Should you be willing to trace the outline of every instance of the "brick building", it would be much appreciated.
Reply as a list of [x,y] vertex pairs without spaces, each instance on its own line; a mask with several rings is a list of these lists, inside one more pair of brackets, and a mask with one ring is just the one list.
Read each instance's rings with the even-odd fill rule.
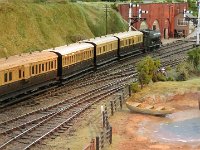
[[[184,20],[183,13],[184,9],[188,10],[188,3],[148,3],[146,4],[140,4],[139,7],[133,7],[132,10],[132,16],[138,16],[139,10],[138,12],[139,9],[148,11],[148,14],[142,14],[141,16],[142,18],[146,18],[147,19],[143,21],[139,21],[133,25],[137,29],[142,29],[147,28],[151,29],[160,30],[163,39],[164,38],[173,37],[179,35],[180,33],[185,35],[187,36],[189,32],[189,23]],[[129,4],[120,4],[118,7],[120,13],[124,19],[128,21],[129,8]]]

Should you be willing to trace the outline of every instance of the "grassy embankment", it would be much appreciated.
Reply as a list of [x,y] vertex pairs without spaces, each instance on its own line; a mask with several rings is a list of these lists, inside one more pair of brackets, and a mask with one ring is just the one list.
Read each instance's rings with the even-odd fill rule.
[[200,90],[200,79],[196,77],[197,78],[193,78],[186,81],[172,81],[162,82],[158,82],[151,84],[150,84],[144,88],[139,92],[134,94],[129,100],[132,101],[138,101],[142,102],[149,98],[155,100],[155,103],[157,100],[155,99],[158,99],[158,101],[163,99],[164,101],[169,98],[170,101],[170,97],[172,97],[177,94],[192,93],[199,92]]
[[[48,48],[55,47],[75,42],[79,40],[98,36],[105,35],[105,13],[103,9],[104,4],[102,3],[60,3],[44,3],[22,2],[0,2],[0,57],[6,57],[17,54],[46,49]],[[108,33],[114,33],[127,30],[127,24],[121,17],[117,12],[111,9],[108,16]]]

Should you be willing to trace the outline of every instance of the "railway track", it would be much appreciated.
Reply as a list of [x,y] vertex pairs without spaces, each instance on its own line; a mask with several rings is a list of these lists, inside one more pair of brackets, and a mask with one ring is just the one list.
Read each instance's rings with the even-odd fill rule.
[[[80,89],[84,87],[86,87],[93,84],[99,83],[103,81],[109,80],[113,78],[114,74],[119,74],[127,70],[133,69],[134,68],[136,63],[140,60],[141,56],[136,56],[138,57],[134,57],[134,59],[124,63],[122,60],[123,65],[120,65],[120,63],[111,65],[111,68],[105,70],[105,68],[101,69],[93,74],[87,75],[81,79],[77,79],[76,82],[74,81],[71,83],[58,87],[52,87],[54,88],[40,95],[28,100],[28,102],[25,102],[26,104],[31,105],[35,105],[39,104],[36,102],[35,104],[35,101],[38,101],[42,99],[45,100],[50,96],[62,95],[62,94],[67,92],[65,91],[72,91],[76,89]],[[174,57],[175,54],[185,51],[193,47],[194,43],[195,42],[177,41],[179,42],[175,42],[171,45],[169,45],[169,44],[160,48],[160,50],[159,50],[154,53],[148,54],[151,55],[153,57],[163,59],[166,57]],[[1,113],[2,112],[7,110],[6,109],[2,109]],[[143,54],[142,57],[146,56],[146,54]],[[16,104],[15,107],[18,107]]]
[[[125,84],[136,79],[137,73],[134,68],[135,64],[139,59],[136,60],[128,62],[123,65],[119,65],[105,71],[95,73],[96,76],[90,74],[88,80],[76,80],[81,83],[74,86],[69,87],[63,86],[56,90],[55,90],[50,94],[54,95],[58,95],[64,92],[71,90],[76,90],[80,88],[86,89],[82,93],[70,98],[61,101],[57,103],[20,116],[14,118],[10,120],[4,122],[0,124],[0,137],[2,137],[0,141],[0,149],[16,149],[27,149],[39,142],[46,137],[51,134],[57,132],[63,132],[71,127],[73,123],[71,122],[76,118],[87,109],[88,109],[94,104],[100,101],[122,89]],[[179,60],[180,55],[189,49],[192,48],[193,44],[188,42],[184,44],[182,43],[176,43],[175,49],[178,51],[173,52],[171,44],[169,47],[169,50],[164,50],[163,53],[157,54],[152,54],[153,57],[159,57],[163,59],[162,63],[166,65],[175,65],[179,63],[180,59]],[[183,56],[180,56],[182,60],[187,59]],[[167,59],[173,54],[174,54],[173,58]],[[98,86],[94,87],[98,82]],[[43,98],[42,96],[37,99]]]
[[[24,123],[23,122],[27,119],[27,115],[24,116],[19,119],[13,119],[1,124],[1,128],[7,129],[3,131],[0,133],[6,135],[7,137],[3,144],[1,144],[0,149],[6,148],[7,149],[18,149],[22,149],[24,150],[29,148],[44,138],[48,135],[60,129],[61,130],[63,130],[59,128],[67,129],[70,127],[69,123],[76,117],[81,113],[99,101],[115,93],[123,88],[123,85],[122,85],[115,87],[108,90],[104,89],[104,90],[99,92],[99,89],[94,90],[92,94],[92,92],[89,93],[92,95],[75,101],[71,102],[71,105],[69,102],[58,106],[58,105],[54,106],[50,109],[46,109],[38,114],[43,115],[43,116],[36,119],[29,120],[28,122]],[[18,123],[23,123],[19,125],[11,128],[10,128],[6,126],[16,124],[16,120],[18,120]]]

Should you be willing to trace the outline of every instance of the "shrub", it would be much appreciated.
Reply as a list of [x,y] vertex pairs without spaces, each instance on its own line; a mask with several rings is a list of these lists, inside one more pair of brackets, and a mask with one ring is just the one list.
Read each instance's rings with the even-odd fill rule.
[[139,92],[140,90],[138,82],[135,82],[131,84],[131,89],[133,93]]
[[167,81],[174,81],[174,78],[170,76],[170,77],[167,78]]
[[166,81],[166,78],[162,73],[158,73],[157,76],[157,80],[160,81]]
[[175,80],[180,81],[186,81],[189,77],[189,69],[190,71],[188,64],[186,63],[179,63],[181,64],[177,65],[176,69],[177,73],[177,79]]

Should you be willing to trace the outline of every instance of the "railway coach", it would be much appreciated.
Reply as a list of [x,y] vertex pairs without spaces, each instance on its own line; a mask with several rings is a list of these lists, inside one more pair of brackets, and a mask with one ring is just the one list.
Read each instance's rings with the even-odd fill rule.
[[42,52],[35,52],[31,54],[24,54],[20,56],[16,55],[17,56],[12,56],[7,59],[4,58],[0,60],[0,99],[1,101],[6,100],[8,96],[11,97],[15,97],[25,93],[28,93],[34,91],[34,90],[42,87],[47,86],[56,82],[57,72],[57,60],[58,56],[54,53],[45,51],[40,51]]
[[130,32],[126,32],[115,34],[114,33],[114,38],[115,36],[118,40],[119,57],[124,57],[128,55],[132,55],[130,54],[141,52],[143,49],[143,33],[139,31],[128,31]]
[[63,81],[73,77],[77,75],[97,68],[108,63],[127,56],[154,48],[160,46],[160,34],[155,31],[149,30],[139,32],[141,31],[132,31],[114,34],[105,36],[82,41],[73,44],[57,47],[55,48],[29,54],[24,54],[20,56],[13,56],[6,59],[0,59],[0,104],[4,101],[17,98],[23,95],[24,96],[43,88],[52,85],[59,83],[63,83]]
[[94,46],[91,44],[87,43],[83,43],[79,42],[79,43],[72,44],[59,47],[52,49],[47,50],[47,51],[55,53],[58,57],[58,61],[57,66],[58,70],[57,71],[57,75],[60,79],[61,80],[65,80],[70,78],[76,75],[90,70],[94,68]]

